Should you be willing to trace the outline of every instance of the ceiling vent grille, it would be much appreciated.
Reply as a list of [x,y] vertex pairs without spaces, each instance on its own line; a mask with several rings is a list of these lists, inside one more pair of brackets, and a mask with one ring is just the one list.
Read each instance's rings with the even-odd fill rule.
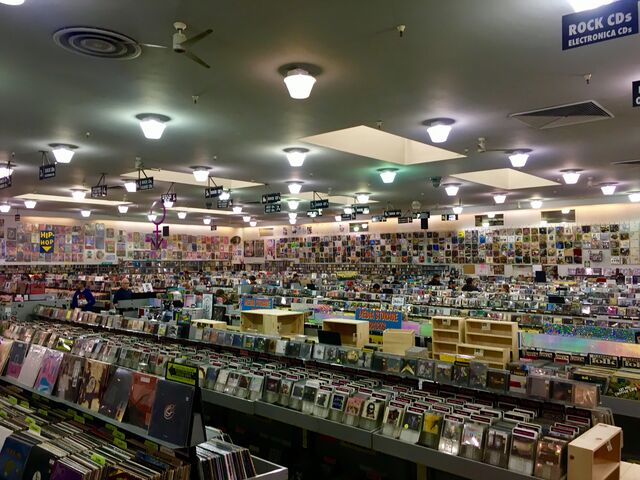
[[586,123],[613,118],[613,115],[596,102],[592,100],[587,101],[550,107],[512,114],[508,115],[534,128],[541,129],[555,128]]
[[141,47],[135,40],[127,36],[117,32],[109,30],[91,27],[84,27],[67,27],[56,31],[53,35],[53,39],[56,44],[67,50],[79,54],[99,58],[110,59],[127,60],[137,58],[141,53]]

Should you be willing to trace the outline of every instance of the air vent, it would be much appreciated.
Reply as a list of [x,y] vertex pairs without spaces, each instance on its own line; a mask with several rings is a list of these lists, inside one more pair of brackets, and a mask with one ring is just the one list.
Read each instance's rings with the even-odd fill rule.
[[56,44],[67,50],[79,54],[99,58],[109,59],[128,60],[136,58],[141,54],[141,48],[135,40],[127,36],[114,31],[90,27],[67,27],[56,31],[53,35],[53,39]]
[[515,113],[508,116],[518,120],[534,128],[541,129],[547,129],[586,123],[613,118],[613,115],[596,102],[591,100],[583,102],[556,106],[524,112]]

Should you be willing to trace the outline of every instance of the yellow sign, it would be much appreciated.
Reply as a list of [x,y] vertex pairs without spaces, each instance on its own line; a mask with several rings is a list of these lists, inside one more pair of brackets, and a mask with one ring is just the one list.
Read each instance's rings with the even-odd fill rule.
[[55,235],[53,231],[49,230],[40,231],[40,253],[53,253],[54,247]]

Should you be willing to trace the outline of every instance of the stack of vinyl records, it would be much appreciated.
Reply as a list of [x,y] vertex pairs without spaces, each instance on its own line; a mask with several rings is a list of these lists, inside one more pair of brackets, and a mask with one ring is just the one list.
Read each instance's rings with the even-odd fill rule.
[[240,447],[216,439],[212,439],[197,446],[196,451],[198,459],[198,472],[200,480],[241,480],[257,476],[250,453],[248,449]]

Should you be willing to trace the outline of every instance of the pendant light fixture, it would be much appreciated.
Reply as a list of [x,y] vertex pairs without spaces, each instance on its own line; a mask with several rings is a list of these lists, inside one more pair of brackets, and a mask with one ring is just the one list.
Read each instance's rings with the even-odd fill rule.
[[117,206],[119,213],[124,214],[128,213],[129,205],[125,204],[121,204]]
[[449,183],[451,184],[444,184],[445,190],[448,196],[456,196],[459,190],[460,184],[454,183]]
[[334,219],[336,222],[340,222],[342,219],[341,215],[336,215],[335,214]]
[[539,209],[541,208],[543,203],[542,200],[538,199],[533,199],[535,200],[531,200],[530,204],[531,208],[535,209]]
[[135,193],[137,190],[137,185],[135,181],[136,180],[127,180],[124,182],[124,186],[127,192],[131,193]]
[[53,155],[57,163],[66,164],[70,163],[75,153],[74,150],[78,148],[77,146],[69,144],[52,143],[48,145],[51,147]]
[[151,139],[156,140],[161,138],[168,122],[170,121],[170,117],[158,114],[140,114],[135,117],[139,120],[140,126],[144,135],[147,139]]
[[569,208],[563,208],[562,210],[561,208],[561,213],[565,215],[570,213],[571,211],[571,209]]
[[489,219],[494,219],[496,215],[496,213],[494,212],[490,212],[486,214]]
[[163,200],[163,205],[167,208],[172,208],[174,204],[175,203],[171,200]]
[[81,201],[85,199],[87,193],[87,189],[76,188],[75,189],[71,189],[71,194],[73,199],[77,201]]
[[453,213],[457,215],[460,215],[462,213],[463,209],[464,208],[460,205],[453,207]]
[[242,206],[234,206],[232,209],[233,213],[236,214],[241,214],[242,212]]
[[89,218],[91,215],[91,210],[81,210],[81,216],[84,218]]
[[378,170],[380,176],[383,183],[388,184],[393,183],[395,179],[398,169],[396,168],[383,168]]
[[304,163],[307,154],[309,150],[305,148],[299,148],[289,148],[283,149],[286,155],[289,163],[291,167],[301,167]]
[[155,222],[157,218],[157,215],[153,213],[149,213],[147,216],[148,220],[151,222]]
[[208,179],[210,174],[210,170],[208,167],[202,166],[194,166],[196,167],[191,167],[193,171],[193,175],[196,181],[199,182],[206,182]]
[[347,205],[348,206],[343,207],[344,214],[349,215],[351,215],[353,212],[353,208],[351,206]]
[[505,194],[494,194],[493,198],[495,203],[498,204],[504,204],[506,200],[507,195]]
[[296,68],[288,71],[284,79],[284,82],[291,98],[296,99],[305,99],[309,97],[316,80],[307,70],[300,68]]
[[518,150],[514,150],[507,152],[509,155],[509,159],[513,168],[523,168],[526,164],[528,160],[530,150],[526,149],[520,149]]
[[582,170],[578,169],[564,169],[566,170],[561,170],[561,171],[565,184],[575,184],[578,182],[581,175]]
[[257,221],[253,220],[252,219],[249,223],[250,227],[256,227],[257,225]]
[[640,192],[634,192],[630,194],[629,193],[628,197],[631,202],[635,203],[640,202]]
[[297,218],[289,218],[289,222],[291,225],[295,225],[297,222]]
[[288,215],[289,219],[296,219],[298,214],[296,213],[298,212],[288,212]]
[[5,203],[4,204],[0,204],[0,213],[7,213],[10,211],[11,207],[9,204]]
[[33,209],[36,207],[37,203],[35,200],[25,200],[24,203],[25,208],[28,209]]
[[24,1],[26,0],[0,0],[0,3],[10,6],[18,6],[24,4]]
[[248,216],[243,216],[243,222],[245,223],[249,223],[251,220],[251,216],[250,216],[246,215]]
[[430,138],[432,143],[442,143],[446,142],[451,131],[452,126],[455,122],[454,120],[446,118],[437,119],[429,120],[423,122],[427,127],[427,132]]
[[4,178],[9,177],[12,175],[14,170],[12,165],[8,162],[4,165],[0,166],[0,178]]
[[288,183],[287,181],[288,187],[288,189],[291,194],[296,194],[300,193],[302,186],[302,182],[296,181],[289,181]]
[[185,211],[178,211],[177,214],[178,218],[182,220],[186,219],[187,215],[187,212]]
[[203,220],[203,224],[206,225],[210,225],[212,221],[211,217],[204,217]]
[[606,184],[602,184],[600,187],[603,194],[607,196],[612,195],[616,192],[617,184],[613,183],[608,183]]
[[222,201],[226,201],[230,199],[231,197],[230,191],[228,190],[222,190],[224,191],[220,194],[219,199]]
[[298,209],[300,201],[296,199],[288,199],[287,201],[289,209],[290,210],[294,211]]
[[356,197],[357,203],[362,204],[366,204],[368,203],[370,198],[370,194],[367,192],[358,192],[357,194],[356,192]]

